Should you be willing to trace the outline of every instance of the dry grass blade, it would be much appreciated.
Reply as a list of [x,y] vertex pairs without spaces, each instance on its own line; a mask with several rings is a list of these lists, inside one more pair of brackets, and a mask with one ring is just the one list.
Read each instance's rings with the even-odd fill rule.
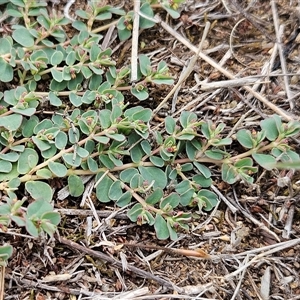
[[270,296],[271,277],[270,267],[268,266],[264,272],[263,276],[261,278],[261,286],[260,293],[262,297],[263,300],[268,300]]
[[[191,59],[189,62],[187,67],[183,70],[177,83],[163,100],[153,112],[154,116],[165,104],[168,100],[176,91],[192,72],[199,55],[203,46],[203,42],[204,42],[208,32],[210,25],[210,23],[206,23],[203,36],[195,54]],[[173,102],[172,107],[172,113],[174,112],[173,110],[175,105]]]
[[[237,270],[225,276],[225,279],[228,280],[233,277],[234,277],[254,263],[265,257],[269,255],[294,246],[300,244],[300,239],[295,239],[297,240],[293,240],[285,242],[280,243],[266,247],[264,247],[242,253],[239,254],[239,256],[243,254],[246,255],[250,253],[258,252],[262,252],[263,253],[257,255],[247,263],[238,268]],[[266,251],[265,250],[265,249],[271,249]]]
[[139,31],[139,16],[140,6],[140,2],[139,0],[135,0],[134,3],[134,17],[132,34],[131,59],[131,82],[133,82],[137,80],[138,76],[138,67],[137,63],[138,55],[138,51]]
[[[285,74],[287,73],[286,60],[284,56],[284,53],[281,41],[281,37],[283,33],[284,29],[284,25],[279,25],[279,21],[278,14],[275,1],[273,0],[271,2],[274,24],[278,46],[278,50],[280,58],[282,72]],[[292,94],[289,86],[288,77],[284,75],[284,82],[286,94],[290,105],[291,110],[292,109],[296,106],[295,105],[294,101],[292,100],[293,94]]]
[[[267,100],[266,98],[257,92],[253,90],[249,87],[247,86],[243,86],[244,89],[249,92],[255,97],[267,106],[276,113],[283,117],[284,119],[289,121],[294,119],[293,118],[288,112],[287,112],[283,110],[276,105]],[[198,53],[198,49],[182,36],[175,31],[166,23],[162,21],[161,20],[161,25],[166,31],[172,35],[179,41],[194,52],[194,53]],[[201,59],[205,60],[208,63],[213,67],[222,73],[227,77],[231,79],[234,79],[234,75],[224,68],[222,67],[216,62],[211,58],[204,54],[205,53],[200,52],[198,55]]]
[[4,300],[4,292],[5,288],[4,287],[5,271],[5,266],[0,266],[0,300]]

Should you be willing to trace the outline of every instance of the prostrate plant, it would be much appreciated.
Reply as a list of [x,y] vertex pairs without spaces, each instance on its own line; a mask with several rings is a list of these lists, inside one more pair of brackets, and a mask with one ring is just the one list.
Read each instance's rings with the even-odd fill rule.
[[[178,119],[169,116],[165,120],[165,130],[155,130],[150,126],[153,115],[151,109],[140,106],[131,107],[124,99],[123,91],[129,91],[140,100],[148,99],[151,89],[149,85],[174,84],[165,61],[154,66],[146,55],[139,55],[139,80],[133,87],[129,83],[130,68],[126,66],[117,67],[109,49],[101,49],[98,44],[102,37],[95,26],[96,21],[110,19],[113,14],[123,15],[121,10],[91,2],[87,12],[78,11],[76,15],[89,22],[75,21],[73,26],[81,31],[68,40],[63,27],[70,21],[57,15],[50,17],[43,1],[12,0],[7,6],[7,14],[24,21],[21,25],[13,25],[12,37],[0,38],[0,67],[5,71],[0,73],[0,80],[4,82],[14,81],[15,87],[0,94],[0,190],[5,194],[0,205],[0,226],[2,231],[13,225],[24,227],[33,237],[45,233],[53,236],[61,217],[54,210],[53,192],[50,185],[53,178],[60,178],[67,185],[71,196],[80,198],[85,188],[81,175],[95,175],[96,184],[95,193],[101,203],[114,201],[120,208],[132,203],[128,216],[135,223],[153,225],[159,239],[176,239],[178,230],[188,231],[192,212],[211,211],[218,203],[218,196],[209,189],[212,184],[212,173],[221,172],[222,180],[232,184],[240,180],[251,185],[259,166],[270,171],[279,162],[293,162],[299,160],[299,156],[289,145],[287,139],[300,131],[300,123],[295,121],[284,124],[277,114],[261,122],[261,130],[256,132],[243,129],[236,133],[236,141],[225,137],[223,123],[215,124],[209,120],[198,120],[196,113],[183,111]],[[4,245],[0,250],[0,258],[5,262],[12,249]],[[143,13],[150,15],[150,4],[144,3]],[[25,189],[27,197],[19,200],[20,192]],[[49,86],[49,91],[40,91],[41,82],[43,87]],[[120,24],[123,16],[118,21],[118,29],[120,34]],[[173,1],[174,5],[182,1]],[[233,144],[236,150],[231,150]]]

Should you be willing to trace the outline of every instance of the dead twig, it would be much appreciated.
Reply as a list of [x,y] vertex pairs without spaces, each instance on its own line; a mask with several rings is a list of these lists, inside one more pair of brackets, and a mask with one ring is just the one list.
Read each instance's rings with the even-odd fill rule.
[[138,76],[137,73],[138,65],[137,67],[138,51],[139,31],[139,18],[140,4],[140,0],[135,0],[134,3],[134,13],[133,28],[132,33],[131,60],[131,82],[132,82],[136,81]]
[[[93,212],[89,209],[56,209],[56,211],[63,215],[74,216],[92,216],[93,214]],[[96,210],[97,215],[101,218],[105,218],[110,217],[113,212],[112,211],[104,210],[102,211]],[[126,213],[118,213],[117,211],[117,215],[116,213],[113,218],[118,219],[124,219],[124,220],[128,219],[128,215],[127,217]]]
[[0,266],[0,300],[4,300],[4,293],[5,287],[4,287],[5,271],[5,266]]
[[[284,56],[284,52],[283,47],[281,41],[281,37],[283,33],[284,29],[284,26],[282,25],[279,26],[279,21],[278,14],[275,2],[276,1],[272,0],[271,3],[273,17],[276,36],[278,48],[278,50],[280,58],[281,68],[283,73],[285,74],[287,73],[286,60]],[[293,95],[291,91],[289,86],[288,77],[284,75],[283,79],[284,79],[285,90],[289,103],[291,109],[294,109],[295,105],[294,100],[292,100]]]
[[[115,266],[122,269],[123,266],[121,262],[116,259],[98,251],[93,250],[85,247],[67,239],[63,237],[56,236],[57,240],[61,243],[64,244],[70,248],[70,249],[74,249],[80,251],[78,252],[83,252],[93,257],[99,258],[102,260],[106,261]],[[132,272],[143,278],[153,280],[155,281],[166,288],[180,292],[182,289],[178,287],[170,282],[166,280],[156,276],[146,271],[140,269],[129,264],[127,270]]]

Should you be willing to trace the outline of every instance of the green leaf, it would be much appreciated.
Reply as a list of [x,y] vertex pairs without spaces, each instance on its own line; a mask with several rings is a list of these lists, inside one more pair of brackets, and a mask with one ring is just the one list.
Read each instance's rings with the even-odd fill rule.
[[75,158],[73,153],[65,153],[64,155],[63,153],[63,157],[62,155],[64,161],[68,164],[75,167],[79,167],[82,161],[82,159],[77,155],[75,155]]
[[237,139],[242,146],[248,149],[250,149],[254,147],[254,144],[251,133],[249,130],[248,130],[243,129],[238,131],[236,136],[237,138]]
[[87,26],[84,22],[77,20],[72,23],[72,27],[73,27],[79,31],[82,31],[87,30]]
[[134,163],[139,163],[144,155],[144,152],[140,144],[136,144],[133,148],[131,148],[130,152],[131,158]]
[[160,188],[156,188],[145,200],[147,204],[154,205],[160,201],[163,196],[163,190]]
[[54,68],[52,68],[51,71],[51,73],[55,81],[59,82],[59,83],[63,81],[64,77],[63,79],[63,72],[59,71]]
[[133,87],[135,88],[131,88],[131,91],[132,95],[133,95],[141,101],[145,100],[149,97],[148,90],[146,87],[141,88]]
[[227,153],[218,149],[212,149],[214,150],[209,150],[205,151],[205,155],[209,158],[217,160],[222,160]]
[[20,155],[17,165],[18,172],[21,174],[25,174],[32,170],[37,164],[39,160],[39,156],[38,154],[35,150],[30,148],[26,148]]
[[289,149],[283,151],[277,148],[273,148],[271,152],[271,154],[277,158],[280,158],[280,161],[285,162],[295,161],[299,161],[300,157],[299,154]]
[[102,109],[99,113],[99,117],[100,123],[102,128],[105,129],[109,128],[111,125],[110,117],[111,115],[111,111],[107,109]]
[[185,206],[189,205],[195,192],[193,188],[189,188],[189,189],[185,191],[185,192],[180,195],[180,204],[184,206]]
[[176,19],[180,17],[180,13],[177,11],[173,9],[168,5],[163,5],[163,8],[170,14],[173,19]]
[[34,39],[30,32],[27,28],[23,27],[21,28],[19,28],[13,31],[12,36],[15,41],[21,45],[21,46],[30,48],[30,47],[34,46]]
[[85,149],[81,147],[77,147],[76,149],[76,153],[79,157],[83,158],[87,158],[89,156],[89,152]]
[[103,154],[102,153],[99,157],[100,162],[107,168],[109,169],[113,169],[115,167],[115,163],[110,159],[108,155]]
[[173,208],[177,207],[180,202],[180,198],[178,194],[173,192],[163,199],[160,203],[160,208],[163,210],[167,211],[171,210],[168,208]]
[[170,116],[167,116],[165,119],[165,126],[167,133],[171,135],[172,134],[175,132],[176,126],[176,122],[174,118]]
[[156,214],[154,226],[156,233],[158,239],[160,240],[164,240],[168,238],[169,236],[169,232],[168,228],[167,223],[163,217],[159,214]]
[[11,162],[16,162],[19,158],[19,154],[15,152],[11,152],[7,153],[0,153],[0,159]]
[[108,144],[108,143],[110,140],[108,137],[104,136],[94,136],[93,139],[98,142],[102,144]]
[[28,233],[34,237],[38,237],[39,233],[39,232],[34,222],[31,220],[27,218],[26,219],[26,229]]
[[183,172],[187,172],[192,170],[193,168],[193,164],[191,163],[186,163],[182,165],[181,166],[181,171]]
[[30,118],[23,122],[22,127],[22,134],[23,136],[28,138],[32,136],[34,132],[34,127],[39,123],[39,119],[34,115],[30,117]]
[[86,66],[82,66],[81,68],[81,72],[83,75],[85,79],[89,79],[93,74],[93,72]]
[[281,118],[277,115],[273,115],[272,117],[264,120],[262,120],[260,124],[262,129],[265,130],[266,134],[266,137],[269,139],[267,140],[273,141],[278,137],[279,133],[278,126],[280,126],[281,122]]
[[61,217],[60,219],[60,214],[56,212],[50,211],[49,211],[45,213],[41,216],[42,221],[43,220],[48,220],[50,223],[54,225],[58,225],[60,223]]
[[8,181],[12,179],[16,178],[20,175],[19,174],[17,170],[17,165],[18,164],[14,163],[12,165],[12,170],[8,173],[0,172],[0,182],[4,181]]
[[140,56],[139,54],[140,69],[141,73],[145,76],[147,76],[151,74],[151,63],[149,57],[143,54],[141,54]]
[[210,178],[206,178],[205,176],[197,174],[198,175],[193,176],[193,181],[198,184],[202,187],[210,187],[212,183],[212,179]]
[[36,109],[34,108],[28,107],[30,108],[23,109],[25,108],[18,109],[14,107],[10,109],[12,110],[10,111],[12,111],[19,114],[26,116],[32,116],[36,111]]
[[234,164],[234,165],[236,168],[251,167],[253,166],[253,162],[251,158],[250,157],[246,157],[246,158],[241,159]]
[[33,199],[38,200],[49,202],[52,200],[52,190],[50,186],[46,183],[39,181],[27,181],[25,184],[25,188],[29,194],[30,194]]
[[201,164],[197,162],[192,163],[195,165],[195,166],[205,178],[209,178],[211,177],[211,173],[210,169],[202,164]]
[[51,64],[54,65],[59,65],[63,60],[64,56],[62,52],[61,51],[58,51],[54,52],[50,59]]
[[124,182],[129,183],[131,179],[134,175],[138,174],[138,173],[137,169],[133,168],[129,168],[127,169],[126,169],[122,171],[121,170],[120,176],[119,174],[121,180]]
[[39,138],[35,137],[37,136],[32,136],[32,140],[33,142],[42,152],[47,150],[51,148],[51,146],[49,142],[48,141],[44,141]]
[[174,228],[173,229],[174,220],[173,222],[172,218],[167,218],[167,227],[169,232],[170,238],[170,239],[174,241],[178,240],[178,236]]
[[12,256],[13,251],[13,247],[11,245],[5,244],[1,246],[0,247],[0,266],[4,266],[6,265],[6,261]]
[[44,213],[53,211],[53,209],[52,205],[48,202],[42,199],[39,199],[29,204],[27,208],[27,212],[26,214],[29,219],[33,220],[37,218],[40,219]]
[[146,123],[149,122],[152,116],[152,112],[151,109],[147,108],[145,109],[141,109],[141,110],[137,112],[132,115],[132,119],[136,121],[142,121]]
[[253,153],[252,156],[254,159],[259,165],[267,170],[273,170],[271,169],[275,168],[276,163],[276,159],[271,155],[265,154]]
[[158,156],[150,156],[150,161],[157,167],[163,167],[165,163],[165,161]]
[[56,162],[50,161],[48,164],[48,166],[50,170],[55,176],[60,177],[65,177],[67,173],[67,168],[63,164]]
[[13,114],[6,116],[1,116],[0,114],[0,127],[3,127],[10,131],[16,131],[21,125],[23,118],[21,115],[17,114]]
[[36,172],[36,175],[43,179],[48,179],[52,178],[52,174],[50,170],[45,168],[41,169]]
[[148,140],[144,140],[141,142],[141,146],[143,150],[146,154],[150,156],[151,154],[151,146]]
[[222,171],[221,169],[222,176],[222,180],[223,180],[228,183],[231,184],[235,183],[237,181],[238,175],[233,166],[229,164],[223,163],[222,166]]
[[96,193],[97,199],[101,202],[106,203],[110,201],[112,201],[111,200],[108,195],[109,195],[109,191],[111,186],[113,183],[112,179],[110,179],[106,174],[103,178],[104,172],[100,172],[96,175],[96,179],[95,180],[97,185],[96,186]]
[[78,197],[82,195],[84,191],[84,185],[81,178],[79,176],[75,175],[70,175],[68,178],[68,185],[69,191],[71,196],[76,197]]
[[88,157],[87,162],[88,167],[91,172],[96,173],[98,169],[98,165],[96,161],[91,157]]
[[118,200],[122,195],[123,194],[122,189],[122,185],[121,181],[117,180],[118,181],[113,182],[109,189],[108,196],[111,200]]
[[278,163],[274,166],[277,168],[282,169],[291,169],[291,168],[293,169],[300,170],[300,160],[293,162],[286,162]]
[[151,82],[155,83],[156,84],[160,84],[173,85],[174,83],[174,79],[169,76],[162,75],[158,74],[151,78]]
[[[66,59],[66,64],[69,66],[73,66],[76,61],[76,52],[74,51],[70,51],[67,56]],[[70,73],[70,68],[65,69],[69,71],[67,72]]]
[[40,225],[40,229],[44,231],[51,237],[52,237],[55,232],[57,228],[58,227],[52,224],[52,223],[47,220],[42,220],[41,224]]
[[230,138],[226,138],[222,139],[211,140],[211,144],[214,146],[221,146],[230,145],[232,143],[232,139]]
[[183,111],[180,116],[180,122],[183,128],[187,128],[189,125],[197,121],[197,115],[193,112],[187,111]]
[[142,213],[143,212],[143,208],[141,204],[140,203],[136,203],[128,212],[127,214],[129,219],[133,222],[136,222],[138,218]]
[[123,134],[119,134],[117,133],[111,134],[107,132],[106,133],[105,132],[106,136],[114,140],[121,142],[125,140],[125,136]]
[[9,54],[11,51],[12,45],[10,41],[9,42],[8,38],[0,38],[0,56],[2,55]]
[[[151,18],[154,18],[154,13],[149,3],[145,3],[140,7],[140,11]],[[141,16],[140,17],[140,28],[146,29],[149,28],[153,27],[155,24],[156,23],[152,21]]]
[[12,163],[7,161],[1,160],[0,161],[0,169],[3,173],[7,173],[11,172],[12,168]]
[[129,204],[131,200],[132,196],[130,191],[125,191],[127,192],[123,193],[121,197],[116,201],[116,205],[120,206],[118,207],[123,207]]
[[65,148],[67,144],[68,140],[67,134],[65,132],[61,131],[57,134],[57,135],[55,139],[55,147],[60,150]]
[[167,178],[164,172],[158,168],[154,167],[145,167],[141,166],[137,168],[139,169],[139,170],[144,179],[148,181],[149,183],[153,181],[154,181],[154,183],[153,187],[155,188],[159,187],[163,189],[167,184]]
[[204,210],[206,211],[210,211],[211,210],[216,206],[218,202],[218,198],[217,198],[216,194],[208,190],[203,189],[197,194],[201,199],[201,200],[205,202]]
[[70,102],[76,107],[78,107],[82,105],[82,98],[83,97],[79,96],[73,92],[72,91],[69,95]]
[[143,184],[144,182],[144,178],[139,174],[137,174],[133,176],[130,180],[130,186],[132,189],[136,189],[140,188]]
[[191,185],[189,180],[184,180],[182,181],[176,186],[175,191],[180,194],[183,194],[184,193],[191,188]]
[[0,71],[1,69],[0,76],[0,81],[5,82],[9,82],[13,80],[13,70],[12,66],[7,63],[1,56],[0,58]]

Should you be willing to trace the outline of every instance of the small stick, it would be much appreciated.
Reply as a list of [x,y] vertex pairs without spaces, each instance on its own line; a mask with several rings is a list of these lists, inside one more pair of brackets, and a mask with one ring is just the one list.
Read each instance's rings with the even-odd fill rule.
[[[206,83],[202,83],[200,89],[205,91],[213,89],[220,88],[237,87],[247,85],[252,85],[256,83],[259,79],[254,77],[246,77],[242,78],[235,78],[237,79],[219,81]],[[264,82],[260,81],[260,85],[262,83],[267,83],[270,81],[266,81]]]
[[[93,257],[106,261],[112,265],[122,269],[122,262],[121,262],[114,258],[103,253],[99,251],[96,251],[69,240],[63,237],[56,236],[56,238],[60,243],[64,244],[71,249],[74,249],[82,253],[85,253]],[[139,276],[143,278],[153,280],[166,287],[169,289],[179,291],[180,293],[181,289],[182,288],[180,288],[168,281],[162,278],[156,276],[151,273],[138,268],[129,264],[127,266],[127,270],[133,272]]]
[[139,31],[139,18],[140,4],[140,0],[135,0],[134,3],[134,18],[133,22],[132,39],[132,45],[131,50],[132,48],[131,55],[131,82],[133,82],[137,80],[137,73],[138,65],[137,67],[138,51]]
[[4,285],[5,281],[4,283],[5,275],[5,266],[1,265],[3,266],[0,266],[0,300],[3,300],[4,298],[4,292],[5,288]]
[[172,248],[162,247],[154,245],[146,245],[138,243],[123,243],[124,246],[136,248],[148,249],[157,250],[161,250],[168,253],[175,254],[173,253],[185,256],[202,258],[205,259],[209,259],[211,258],[209,254],[207,254],[204,250],[200,249],[194,249]]

